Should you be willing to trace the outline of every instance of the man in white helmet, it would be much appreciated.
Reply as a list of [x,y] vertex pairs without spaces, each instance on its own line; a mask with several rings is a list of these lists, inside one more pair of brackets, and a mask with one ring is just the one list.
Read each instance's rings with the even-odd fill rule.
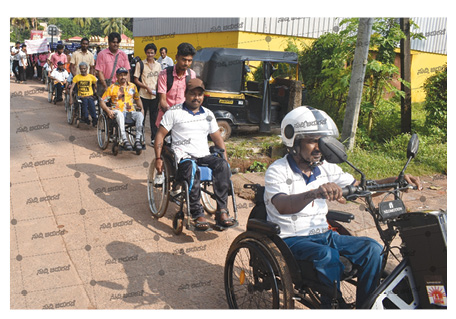
[[[358,185],[359,183],[351,174],[344,172],[339,166],[324,161],[318,146],[318,139],[323,136],[340,136],[337,127],[332,119],[323,111],[309,107],[301,106],[288,113],[284,118],[281,125],[281,137],[289,153],[273,163],[268,169],[265,175],[265,193],[264,198],[268,220],[278,224],[281,229],[280,236],[289,247],[296,259],[312,261],[321,282],[329,287],[333,287],[335,281],[340,292],[339,282],[345,266],[340,262],[340,255],[349,259],[358,269],[357,277],[358,281],[356,306],[361,306],[365,300],[378,284],[382,262],[382,246],[373,239],[365,237],[344,236],[329,230],[326,218],[328,210],[327,201],[343,200],[341,187],[349,185]],[[406,181],[421,188],[420,179],[406,174]],[[377,181],[379,184],[394,182],[395,177]],[[331,300],[327,296],[324,301],[328,303]]]

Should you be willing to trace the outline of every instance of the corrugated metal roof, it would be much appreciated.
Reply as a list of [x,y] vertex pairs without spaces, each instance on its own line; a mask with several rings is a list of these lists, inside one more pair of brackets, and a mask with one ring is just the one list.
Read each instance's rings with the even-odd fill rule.
[[[203,33],[212,32],[241,31],[270,34],[284,35],[309,38],[317,38],[325,33],[332,32],[338,32],[340,21],[344,18],[329,17],[243,17],[241,18],[134,18],[133,29],[133,37],[141,37],[173,34]],[[426,36],[426,40],[411,40],[411,49],[421,51],[442,54],[447,54],[447,18],[426,18],[420,17],[411,19],[419,26],[419,29],[412,28],[411,32],[421,32]]]
[[412,26],[411,28],[411,32],[417,33],[421,33],[427,38],[424,40],[411,40],[411,49],[420,51],[436,53],[441,54],[447,54],[447,18],[443,17],[427,18],[420,17],[416,18],[410,18],[420,27],[417,29]]

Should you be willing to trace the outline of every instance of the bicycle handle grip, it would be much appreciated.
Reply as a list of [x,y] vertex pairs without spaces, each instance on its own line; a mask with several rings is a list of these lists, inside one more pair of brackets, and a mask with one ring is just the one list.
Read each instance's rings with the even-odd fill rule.
[[345,197],[346,197],[360,191],[361,189],[360,187],[351,185],[349,185],[342,188],[342,196]]

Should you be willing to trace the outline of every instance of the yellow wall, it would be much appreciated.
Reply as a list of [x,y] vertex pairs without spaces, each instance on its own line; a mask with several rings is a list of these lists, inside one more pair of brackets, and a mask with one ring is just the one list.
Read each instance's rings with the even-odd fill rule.
[[436,54],[414,51],[412,53],[411,78],[412,102],[423,102],[425,99],[425,93],[423,89],[423,85],[427,78],[433,75],[438,71],[443,69],[444,66],[447,62],[447,56],[445,55]]
[[[289,36],[269,34],[261,34],[257,33],[232,31],[233,32],[214,32],[191,34],[181,34],[177,35],[173,34],[162,36],[136,37],[134,49],[135,55],[145,59],[144,48],[146,44],[153,42],[157,47],[157,51],[161,47],[167,47],[169,56],[174,59],[177,52],[177,46],[183,42],[191,43],[198,50],[205,47],[219,47],[282,51],[287,47],[287,42],[290,38]],[[411,77],[412,95],[412,102],[422,102],[425,98],[425,94],[423,90],[423,85],[426,79],[444,66],[447,61],[447,56],[443,55],[414,51],[412,53]],[[314,39],[298,38],[298,47],[302,49],[301,44],[307,45],[311,45]],[[159,56],[159,52],[157,52],[157,59]]]
[[[141,57],[141,59],[145,59],[144,47],[149,43],[154,43],[157,47],[157,51],[162,47],[166,47],[168,50],[168,56],[174,60],[177,52],[178,45],[183,42],[187,42],[193,45],[198,50],[204,47],[215,47],[238,48],[238,32],[234,31],[232,32],[215,32],[191,34],[170,35],[166,38],[160,38],[156,36],[144,37],[139,37],[135,38],[135,45],[134,49],[135,55]],[[159,57],[159,51],[157,53],[156,59]]]

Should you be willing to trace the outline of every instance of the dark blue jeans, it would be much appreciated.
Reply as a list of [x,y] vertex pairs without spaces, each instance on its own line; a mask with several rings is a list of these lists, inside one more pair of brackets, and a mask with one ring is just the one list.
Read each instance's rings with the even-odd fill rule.
[[340,292],[340,279],[344,269],[344,265],[339,261],[340,254],[348,259],[358,268],[357,281],[356,306],[359,307],[364,303],[370,293],[377,287],[380,276],[382,261],[382,246],[371,238],[340,235],[334,231],[329,231],[325,233],[308,236],[300,236],[284,238],[285,243],[287,244],[297,260],[303,260],[312,261],[317,272],[321,282],[331,288],[336,280]]
[[89,112],[93,122],[97,122],[97,115],[96,113],[94,101],[92,96],[88,97],[83,97],[81,98],[82,104],[82,115],[83,119],[88,119],[88,116],[87,109]]

